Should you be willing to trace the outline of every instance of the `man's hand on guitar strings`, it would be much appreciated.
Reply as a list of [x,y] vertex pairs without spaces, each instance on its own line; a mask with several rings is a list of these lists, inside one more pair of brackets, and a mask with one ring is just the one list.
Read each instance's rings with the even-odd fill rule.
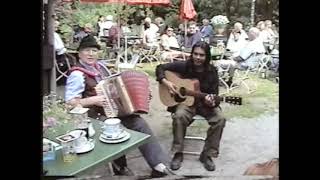
[[215,100],[214,96],[216,95],[213,94],[209,94],[205,96],[205,103],[211,106],[215,106]]
[[164,82],[167,87],[168,87],[170,94],[174,94],[172,95],[176,94],[179,94],[177,90],[177,88],[175,84],[170,81],[169,81],[165,79],[163,79],[163,84]]

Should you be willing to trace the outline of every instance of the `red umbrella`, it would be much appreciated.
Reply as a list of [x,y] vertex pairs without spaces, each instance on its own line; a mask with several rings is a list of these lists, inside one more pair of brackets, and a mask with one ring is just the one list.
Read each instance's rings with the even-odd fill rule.
[[190,20],[194,19],[197,14],[195,10],[193,5],[192,0],[181,0],[180,10],[178,11],[180,11],[179,18],[182,20]]
[[85,2],[102,3],[126,3],[130,5],[157,5],[168,6],[172,3],[171,2],[170,0],[80,0],[81,2]]
[[193,5],[192,0],[181,0],[181,3],[179,11],[180,11],[179,16],[179,17],[181,20],[185,20],[185,46],[187,43],[187,20],[191,20],[195,18],[197,14],[195,10]]

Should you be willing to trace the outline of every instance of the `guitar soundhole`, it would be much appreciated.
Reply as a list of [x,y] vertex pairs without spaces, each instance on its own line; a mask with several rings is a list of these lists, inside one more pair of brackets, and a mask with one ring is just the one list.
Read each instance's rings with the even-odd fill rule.
[[182,98],[177,94],[175,94],[174,97],[175,101],[179,103],[182,102],[186,100],[186,98]]

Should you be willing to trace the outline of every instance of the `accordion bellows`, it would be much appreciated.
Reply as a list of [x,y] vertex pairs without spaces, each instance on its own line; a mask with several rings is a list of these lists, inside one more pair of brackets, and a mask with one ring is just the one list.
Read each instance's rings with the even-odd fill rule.
[[107,117],[117,117],[126,116],[132,114],[144,114],[148,113],[149,109],[150,94],[148,77],[145,73],[134,71],[125,71],[111,76],[101,81],[97,84],[96,89],[97,95],[104,95],[106,98],[106,102],[103,108]]

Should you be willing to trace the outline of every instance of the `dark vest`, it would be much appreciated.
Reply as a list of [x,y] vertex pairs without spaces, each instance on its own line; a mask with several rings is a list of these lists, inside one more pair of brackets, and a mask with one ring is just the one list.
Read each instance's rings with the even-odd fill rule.
[[[70,73],[75,70],[77,70],[83,72],[84,77],[85,81],[85,89],[83,93],[82,92],[82,97],[85,98],[93,96],[96,96],[97,94],[95,90],[97,83],[95,79],[95,77],[92,72],[88,71],[83,65],[78,62],[71,70]],[[97,119],[98,118],[102,115],[105,115],[103,108],[98,106],[93,105],[88,107],[89,108],[88,115],[89,117]],[[109,76],[108,72],[104,69],[101,67],[102,74],[103,72],[105,76]]]

